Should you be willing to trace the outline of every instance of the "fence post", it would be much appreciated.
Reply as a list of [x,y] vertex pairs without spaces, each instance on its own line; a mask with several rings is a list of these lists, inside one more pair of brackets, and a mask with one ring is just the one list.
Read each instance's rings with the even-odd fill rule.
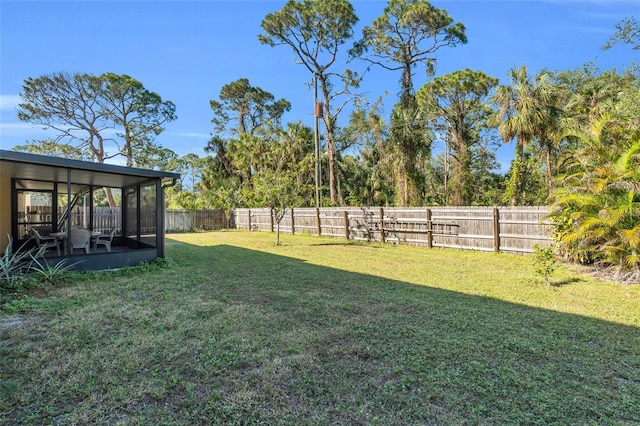
[[320,212],[320,211],[318,207],[316,207],[316,212],[317,230],[317,235],[320,236],[322,235],[321,232]]
[[270,230],[273,234],[274,230],[274,212],[272,208],[269,209],[270,215]]
[[252,230],[251,221],[251,211],[249,208],[248,213],[248,228],[250,232]]
[[295,224],[294,213],[294,209],[292,206],[291,211],[291,231],[292,235],[295,234]]
[[426,221],[427,235],[427,247],[432,249],[433,245],[433,241],[432,220],[432,214],[431,209],[427,208],[426,211],[426,217],[427,223]]
[[345,237],[348,241],[349,239],[349,221],[348,212],[346,211],[344,211],[344,221]]
[[494,248],[494,252],[498,253],[500,250],[500,231],[499,216],[499,212],[498,208],[494,208],[493,211],[493,218]]
[[379,225],[380,229],[381,242],[384,243],[385,243],[385,238],[384,219],[384,211],[383,207],[380,207],[379,211],[380,219]]

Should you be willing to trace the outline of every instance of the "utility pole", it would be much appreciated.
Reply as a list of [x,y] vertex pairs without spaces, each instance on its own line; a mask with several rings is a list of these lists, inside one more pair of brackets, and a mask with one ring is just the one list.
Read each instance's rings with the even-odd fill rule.
[[448,132],[445,136],[445,140],[444,171],[444,197],[445,205],[448,205],[448,181],[450,170],[450,163],[449,159],[450,155],[449,146],[449,136]]
[[319,118],[323,116],[323,107],[322,103],[317,102],[317,74],[314,72],[314,121],[315,157],[315,186],[316,208],[321,208],[321,197],[320,188],[322,184],[321,179],[320,152],[319,122]]

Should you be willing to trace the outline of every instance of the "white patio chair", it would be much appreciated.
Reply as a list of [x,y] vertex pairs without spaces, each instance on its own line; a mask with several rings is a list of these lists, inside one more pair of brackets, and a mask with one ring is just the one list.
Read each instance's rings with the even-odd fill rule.
[[50,248],[55,248],[59,257],[60,255],[60,248],[58,238],[50,236],[45,236],[41,235],[39,231],[35,227],[31,229],[39,249],[45,248],[45,252]]
[[94,244],[94,248],[97,252],[98,245],[104,245],[107,251],[107,252],[111,252],[111,244],[115,234],[117,230],[117,228],[113,228],[110,232],[109,234],[105,234],[96,236],[95,239]]
[[85,251],[88,255],[90,252],[90,246],[91,232],[87,229],[76,229],[71,231],[70,241],[71,249],[72,254],[74,249],[85,249]]

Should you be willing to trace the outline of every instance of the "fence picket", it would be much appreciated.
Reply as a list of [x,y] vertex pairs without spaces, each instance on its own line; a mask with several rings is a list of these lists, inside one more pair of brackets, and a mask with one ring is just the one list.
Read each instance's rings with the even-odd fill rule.
[[[286,233],[297,232],[315,233],[320,235],[366,241],[391,242],[403,244],[469,249],[473,250],[518,253],[532,253],[534,244],[547,248],[551,243],[551,225],[543,220],[548,212],[548,207],[466,207],[428,207],[425,215],[425,208],[358,208],[354,207],[342,208],[297,208],[283,219],[281,231]],[[251,209],[251,229],[269,231],[269,209]],[[234,223],[237,229],[248,229],[247,216],[248,209],[235,209],[231,214],[230,221]]]
[[[405,208],[381,207],[361,208],[354,207],[340,208],[295,208],[282,218],[280,230],[285,233],[305,232],[318,235],[368,241],[388,242],[435,247],[447,247],[500,252],[531,253],[535,244],[545,248],[551,244],[551,224],[544,221],[549,207],[468,207],[434,207],[424,208]],[[252,209],[234,209],[229,217],[220,209],[191,211],[181,210],[165,210],[165,232],[190,232],[196,230],[212,230],[228,228],[269,231],[274,229],[272,210],[267,208]],[[94,207],[93,214],[94,229],[106,232],[114,227],[122,229],[120,208]],[[84,227],[90,212],[77,206],[71,213],[72,226]],[[150,232],[155,232],[155,215],[149,214],[150,222],[140,225]],[[45,212],[30,212],[32,221],[41,220]]]

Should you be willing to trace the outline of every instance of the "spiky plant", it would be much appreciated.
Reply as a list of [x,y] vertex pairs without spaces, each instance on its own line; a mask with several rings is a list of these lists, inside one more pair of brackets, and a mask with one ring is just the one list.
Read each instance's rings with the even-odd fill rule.
[[632,272],[636,280],[640,277],[640,134],[637,133],[626,141],[610,136],[617,123],[607,114],[593,120],[588,130],[574,130],[566,134],[578,138],[584,146],[565,160],[566,173],[560,177],[559,184],[552,196],[552,211],[550,217],[556,226],[556,239],[566,257],[584,263],[598,263],[619,268],[627,273]]

